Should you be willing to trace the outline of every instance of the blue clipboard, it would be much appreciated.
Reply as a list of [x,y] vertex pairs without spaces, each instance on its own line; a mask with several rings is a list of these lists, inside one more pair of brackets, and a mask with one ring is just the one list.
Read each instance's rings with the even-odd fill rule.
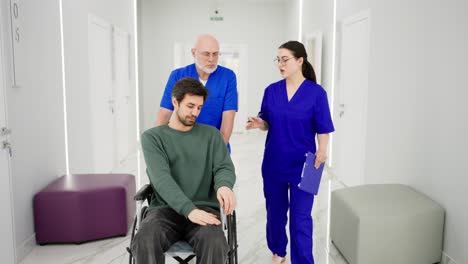
[[298,185],[299,189],[312,194],[316,195],[318,192],[322,174],[324,167],[325,162],[321,164],[317,170],[314,166],[316,157],[314,153],[309,152],[305,154],[307,159],[305,160],[302,172],[301,179],[300,183]]

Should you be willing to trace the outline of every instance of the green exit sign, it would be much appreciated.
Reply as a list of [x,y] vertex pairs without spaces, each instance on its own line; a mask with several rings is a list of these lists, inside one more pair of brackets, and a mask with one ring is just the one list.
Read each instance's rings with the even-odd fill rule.
[[219,16],[212,16],[211,18],[210,16],[210,21],[223,21],[223,17]]

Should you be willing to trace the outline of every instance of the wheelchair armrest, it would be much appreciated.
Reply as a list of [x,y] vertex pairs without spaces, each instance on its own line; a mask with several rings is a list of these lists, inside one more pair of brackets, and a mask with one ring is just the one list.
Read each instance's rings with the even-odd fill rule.
[[135,201],[144,201],[144,200],[149,198],[153,193],[153,189],[151,185],[150,184],[146,184],[142,186],[135,195],[134,198]]

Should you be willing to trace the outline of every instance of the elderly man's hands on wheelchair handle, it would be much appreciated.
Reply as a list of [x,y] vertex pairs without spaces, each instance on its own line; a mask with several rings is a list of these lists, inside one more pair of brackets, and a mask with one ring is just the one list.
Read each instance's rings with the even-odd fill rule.
[[223,187],[218,188],[217,194],[217,198],[219,202],[221,207],[223,208],[226,215],[231,215],[234,210],[236,206],[236,198],[234,192],[229,188],[225,186],[221,186]]

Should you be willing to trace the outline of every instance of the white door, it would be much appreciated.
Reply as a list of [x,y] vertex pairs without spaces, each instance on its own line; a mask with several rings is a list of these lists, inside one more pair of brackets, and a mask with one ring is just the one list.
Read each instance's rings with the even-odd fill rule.
[[369,45],[369,13],[367,11],[343,20],[342,31],[341,62],[341,66],[339,86],[338,115],[334,120],[338,120],[337,135],[338,152],[337,171],[337,176],[346,186],[354,186],[364,183],[365,140],[366,134],[368,75]]
[[112,28],[110,24],[94,16],[89,16],[88,38],[89,60],[90,96],[92,120],[91,123],[92,138],[91,147],[94,157],[94,173],[106,173],[111,172],[114,167],[115,156],[114,123],[113,114],[115,106],[112,89]]
[[0,258],[2,263],[15,263],[15,246],[13,234],[13,214],[12,207],[11,188],[10,157],[8,143],[9,142],[7,129],[8,129],[6,121],[6,106],[5,89],[6,85],[5,78],[3,51],[3,37],[0,30],[0,212],[2,212],[2,216],[0,218]]
[[114,87],[115,109],[114,115],[115,117],[115,131],[117,164],[122,163],[130,153],[130,128],[130,114],[130,90],[131,82],[129,68],[130,61],[129,60],[129,37],[128,33],[115,27],[114,32],[114,68],[115,72],[114,77]]

